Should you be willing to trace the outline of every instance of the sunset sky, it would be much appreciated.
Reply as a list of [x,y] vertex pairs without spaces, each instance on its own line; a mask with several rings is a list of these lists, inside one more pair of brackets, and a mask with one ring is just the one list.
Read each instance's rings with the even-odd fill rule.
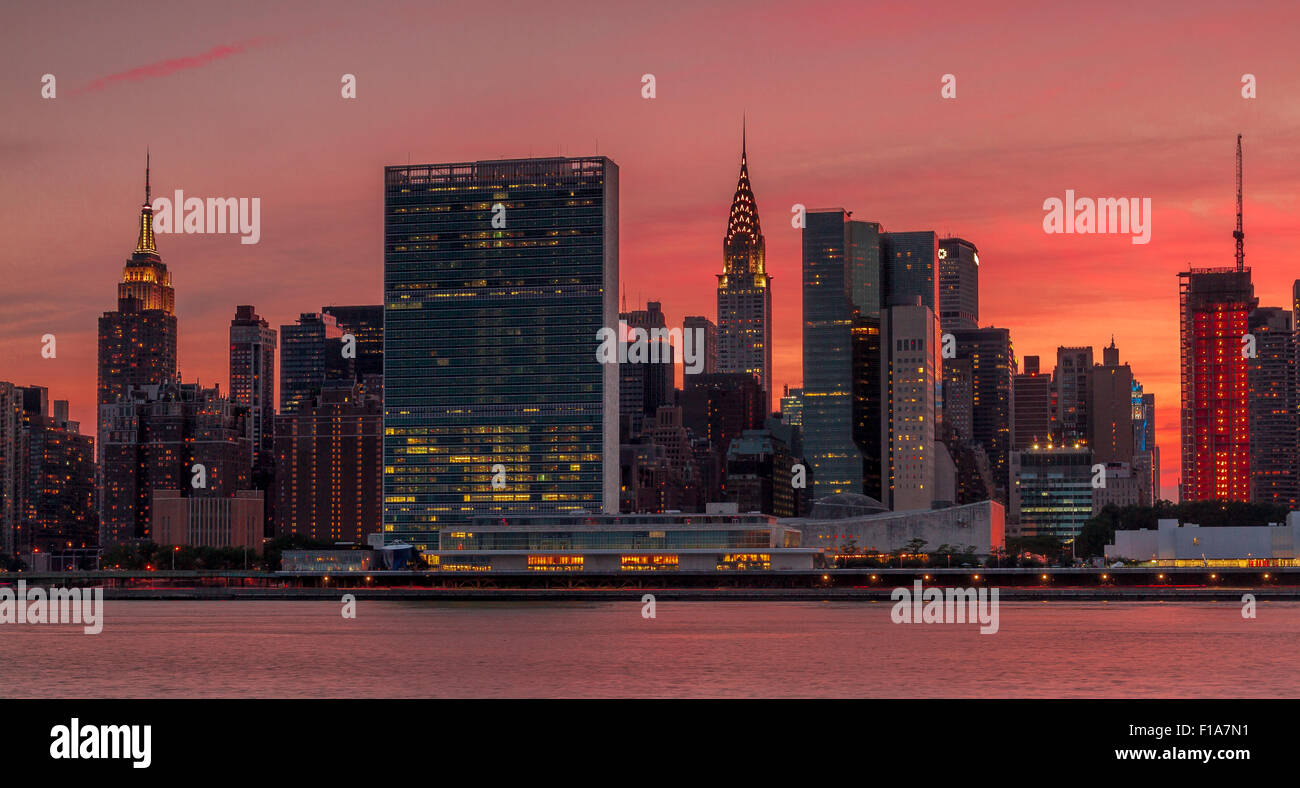
[[[846,208],[893,231],[929,229],[966,238],[980,247],[981,324],[1010,328],[1017,356],[1039,355],[1050,369],[1057,345],[1116,344],[1147,390],[1156,393],[1165,497],[1175,497],[1178,472],[1178,270],[1232,264],[1234,135],[1245,134],[1245,254],[1262,304],[1289,307],[1300,185],[1300,61],[1294,51],[1300,8],[1295,2],[1228,4],[1055,3],[913,4],[816,3],[346,3],[324,0],[285,8],[241,2],[203,4],[69,3],[0,11],[0,203],[4,233],[0,296],[0,380],[48,387],[93,434],[97,316],[116,307],[116,284],[136,239],[146,145],[152,150],[154,195],[261,197],[261,241],[245,246],[233,235],[160,235],[157,245],[176,286],[181,375],[227,389],[227,330],[237,304],[250,303],[275,327],[326,305],[382,302],[382,169],[385,165],[600,152],[621,168],[621,279],[630,304],[659,299],[673,324],[689,313],[716,317],[715,288],[728,209],[738,170],[742,115],[747,115],[750,170],[774,278],[776,387],[800,384],[800,238],[790,221],[792,204]],[[1126,235],[1046,235],[1042,202],[1068,189],[1082,196],[1152,198],[1152,242],[1135,246]],[[356,74],[358,99],[342,100],[340,77]],[[940,98],[941,76],[956,75],[957,99]],[[41,358],[41,335],[57,336],[57,359]],[[641,75],[656,76],[657,98],[641,98]],[[1257,77],[1258,99],[1240,95],[1245,73]],[[57,99],[41,99],[41,78],[57,78]]]

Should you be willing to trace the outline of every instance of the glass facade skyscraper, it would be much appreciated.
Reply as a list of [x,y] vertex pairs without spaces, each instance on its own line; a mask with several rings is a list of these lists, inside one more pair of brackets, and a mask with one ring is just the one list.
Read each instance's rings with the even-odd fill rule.
[[882,363],[880,338],[882,301],[880,224],[849,219],[848,212],[840,210],[807,212],[803,238],[803,410],[804,456],[813,466],[815,498],[841,493],[860,493],[885,501],[883,463],[885,448],[882,438]]
[[[385,541],[437,546],[440,527],[466,525],[474,515],[618,510],[618,364],[602,364],[596,352],[601,328],[618,328],[618,167],[606,157],[525,159],[391,167],[385,169],[384,494]],[[504,484],[494,484],[494,466],[504,466]]]
[[900,304],[911,305],[919,296],[921,305],[928,307],[938,315],[940,310],[938,255],[938,238],[934,231],[916,231],[912,232],[889,232],[881,234],[883,289],[887,296],[884,305]]
[[957,329],[973,329],[978,327],[979,300],[978,287],[979,261],[978,251],[974,244],[961,238],[950,237],[939,240],[938,256],[939,272],[939,317],[941,328],[945,332]]

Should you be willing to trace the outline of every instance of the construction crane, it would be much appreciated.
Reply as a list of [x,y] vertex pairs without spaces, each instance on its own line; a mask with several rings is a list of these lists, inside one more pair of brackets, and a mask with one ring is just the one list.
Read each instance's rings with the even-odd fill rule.
[[1242,135],[1238,133],[1236,152],[1236,227],[1233,234],[1236,244],[1236,270],[1241,273],[1244,269],[1244,247],[1243,214],[1242,165]]

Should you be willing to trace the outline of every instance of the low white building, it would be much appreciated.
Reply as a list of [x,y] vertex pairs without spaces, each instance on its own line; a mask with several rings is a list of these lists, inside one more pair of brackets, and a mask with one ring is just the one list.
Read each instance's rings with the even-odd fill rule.
[[889,552],[902,548],[915,539],[923,540],[927,551],[945,544],[959,547],[974,546],[975,554],[984,555],[1004,546],[1005,508],[995,500],[937,509],[855,514],[851,516],[825,519],[811,518],[781,519],[781,523],[798,529],[802,535],[802,546],[832,553],[852,542],[859,552]]
[[1108,560],[1124,559],[1170,565],[1210,565],[1259,566],[1300,564],[1296,559],[1300,541],[1300,512],[1290,512],[1286,525],[1204,527],[1194,524],[1181,525],[1175,519],[1162,519],[1155,530],[1148,529],[1116,531],[1114,543],[1106,546],[1105,553]]

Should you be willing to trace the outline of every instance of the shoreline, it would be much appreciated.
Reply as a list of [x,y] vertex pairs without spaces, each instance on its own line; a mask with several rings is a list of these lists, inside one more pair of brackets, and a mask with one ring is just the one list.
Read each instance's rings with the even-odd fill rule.
[[[208,588],[148,589],[104,588],[104,600],[118,601],[340,601],[344,595],[352,595],[357,601],[558,602],[640,601],[648,593],[658,601],[853,602],[891,602],[892,588],[828,588],[812,589],[740,588],[660,588],[626,589],[567,588],[559,589],[531,588],[297,588]],[[1229,602],[1240,605],[1243,595],[1252,594],[1257,601],[1300,601],[1300,588],[1165,588],[1161,589],[1037,588],[998,587],[1000,602],[1176,602],[1186,603]]]

